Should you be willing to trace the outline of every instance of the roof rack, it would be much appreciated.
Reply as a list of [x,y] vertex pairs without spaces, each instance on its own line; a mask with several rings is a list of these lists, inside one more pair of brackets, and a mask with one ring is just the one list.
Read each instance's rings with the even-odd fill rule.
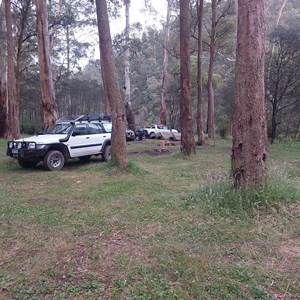
[[87,122],[96,121],[110,121],[110,123],[112,119],[110,115],[105,115],[102,113],[95,113],[91,114],[83,115],[78,115],[66,116],[61,118],[56,121],[56,123],[70,122],[83,121],[89,121]]
[[83,117],[85,116],[83,115],[72,115],[70,116],[66,116],[62,117],[55,122],[58,123],[71,122],[75,122],[79,120]]
[[105,115],[102,113],[96,113],[92,114],[88,114],[83,116],[80,120],[81,121],[85,120],[86,121],[90,122],[91,121],[111,121],[112,119],[110,115]]

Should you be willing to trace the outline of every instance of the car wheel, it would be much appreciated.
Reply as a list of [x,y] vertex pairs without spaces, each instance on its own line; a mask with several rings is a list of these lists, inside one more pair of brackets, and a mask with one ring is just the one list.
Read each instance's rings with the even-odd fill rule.
[[53,151],[49,151],[45,156],[43,162],[46,169],[50,171],[57,171],[63,168],[65,161],[64,155],[59,151],[55,150],[51,150]]
[[105,147],[104,151],[102,156],[104,161],[110,161],[111,159],[111,145],[109,145]]
[[19,157],[18,161],[19,165],[23,168],[28,169],[26,168],[31,168],[37,165],[38,162],[32,161],[21,159]]
[[79,157],[79,160],[82,162],[86,163],[90,161],[91,155],[86,155],[88,156],[83,156]]
[[149,135],[149,138],[152,139],[156,138],[156,134],[153,132],[152,131]]

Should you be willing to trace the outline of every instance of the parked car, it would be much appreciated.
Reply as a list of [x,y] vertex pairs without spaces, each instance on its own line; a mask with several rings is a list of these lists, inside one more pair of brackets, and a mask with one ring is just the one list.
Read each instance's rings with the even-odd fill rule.
[[[136,136],[134,132],[135,131],[133,131],[129,129],[127,127],[125,131],[126,141],[131,141],[135,140]],[[104,125],[107,132],[112,132],[112,123],[107,123],[105,124]]]
[[88,161],[92,155],[101,156],[106,161],[111,160],[111,132],[105,129],[111,124],[110,119],[99,114],[92,115],[84,115],[64,117],[58,120],[53,127],[49,128],[42,134],[35,136],[9,141],[7,145],[7,155],[18,160],[19,165],[24,168],[28,168],[33,167],[42,161],[46,169],[52,171],[62,169],[68,159],[78,158],[83,161]]
[[134,141],[136,137],[135,133],[133,133],[135,132],[127,128],[125,133],[126,135],[126,140],[129,141]]
[[145,132],[144,128],[139,128],[136,132],[136,134],[135,134],[139,141],[140,139],[140,142],[143,138],[144,136],[145,138]]
[[154,125],[147,127],[144,128],[145,137],[150,138],[157,138],[161,137],[161,133],[168,133],[170,132],[177,133],[179,132],[175,129],[172,129],[168,126],[160,124],[154,124]]

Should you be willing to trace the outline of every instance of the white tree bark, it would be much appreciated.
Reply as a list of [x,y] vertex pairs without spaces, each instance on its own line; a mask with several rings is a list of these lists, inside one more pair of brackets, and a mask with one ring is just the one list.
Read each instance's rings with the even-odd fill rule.
[[124,1],[125,5],[125,14],[126,22],[125,33],[126,47],[124,57],[124,71],[125,83],[124,87],[125,93],[125,103],[131,106],[131,102],[130,83],[130,48],[129,44],[130,24],[130,0],[126,0]]
[[171,12],[172,0],[167,0],[167,15],[165,32],[164,43],[164,53],[162,81],[162,91],[161,102],[160,117],[160,121],[163,125],[167,123],[167,104],[166,106],[167,99],[167,95],[168,75],[168,64],[169,56],[168,52],[170,37],[170,18]]
[[126,47],[124,57],[124,85],[125,103],[126,117],[128,125],[128,126],[131,130],[135,131],[135,119],[132,110],[131,96],[130,75],[130,6],[131,0],[124,0],[125,8],[126,25],[125,30]]

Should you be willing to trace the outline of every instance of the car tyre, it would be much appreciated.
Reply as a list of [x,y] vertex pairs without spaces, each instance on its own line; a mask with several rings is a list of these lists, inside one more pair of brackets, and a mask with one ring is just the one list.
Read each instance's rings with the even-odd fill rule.
[[149,135],[150,140],[151,139],[155,139],[156,138],[156,134],[153,132],[152,131]]
[[50,171],[57,171],[63,168],[64,164],[65,164],[65,160],[64,156],[60,151],[56,150],[51,150],[53,151],[49,151],[45,156],[43,162],[46,169]]
[[38,162],[26,160],[19,158],[18,161],[19,165],[23,168],[26,169],[31,168],[36,166]]
[[111,159],[111,145],[109,145],[105,147],[104,151],[102,156],[104,161],[110,161]]

